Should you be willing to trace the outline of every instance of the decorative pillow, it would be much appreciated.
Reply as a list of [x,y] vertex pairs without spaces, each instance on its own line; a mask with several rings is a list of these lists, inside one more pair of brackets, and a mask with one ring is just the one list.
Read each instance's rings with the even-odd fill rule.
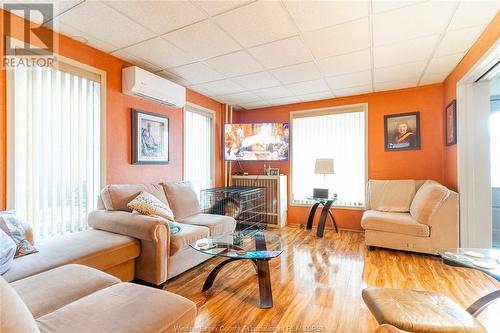
[[15,243],[17,247],[15,258],[22,256],[37,252],[39,251],[26,239],[26,234],[23,225],[13,212],[4,212],[0,214],[0,229],[8,235]]
[[134,210],[144,215],[154,215],[159,216],[167,220],[171,221],[175,221],[172,211],[169,206],[158,199],[153,195],[147,192],[142,191],[142,192],[126,205],[129,209]]
[[4,231],[0,229],[0,275],[5,273],[10,267],[15,256],[17,247],[15,243]]
[[426,181],[418,190],[412,203],[410,209],[410,213],[415,220],[422,224],[431,225],[431,220],[432,216],[441,206],[446,199],[450,195],[450,191],[445,186],[433,181]]

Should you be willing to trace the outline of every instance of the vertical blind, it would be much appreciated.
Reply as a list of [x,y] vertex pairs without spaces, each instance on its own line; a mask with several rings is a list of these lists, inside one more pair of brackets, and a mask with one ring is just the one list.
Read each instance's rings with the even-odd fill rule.
[[214,148],[214,124],[213,115],[198,109],[192,106],[186,106],[185,111],[185,165],[184,169],[185,171],[184,178],[192,182],[197,189],[203,189],[213,187],[214,183],[214,168],[213,164]]
[[[308,198],[312,196],[314,188],[328,188],[331,197],[335,192],[339,197],[336,205],[353,206],[363,206],[365,199],[365,157],[366,153],[365,124],[365,111],[354,112],[350,111],[343,113],[336,112],[306,113],[293,114],[292,126],[292,198],[294,203],[308,203]],[[319,158],[330,158],[334,160],[334,175],[323,176],[314,174],[315,161]]]
[[87,214],[94,209],[100,188],[101,171],[100,102],[100,83],[88,79],[52,68],[36,67],[16,67],[14,75],[14,145],[14,205],[17,214],[27,222],[31,224],[36,235],[42,238],[87,229]]

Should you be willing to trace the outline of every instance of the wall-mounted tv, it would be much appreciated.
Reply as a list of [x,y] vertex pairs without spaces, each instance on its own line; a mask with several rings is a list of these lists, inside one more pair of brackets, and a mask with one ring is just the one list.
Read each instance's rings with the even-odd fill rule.
[[288,160],[289,150],[289,123],[244,123],[242,124],[225,124],[224,133],[224,159],[227,161],[273,161]]

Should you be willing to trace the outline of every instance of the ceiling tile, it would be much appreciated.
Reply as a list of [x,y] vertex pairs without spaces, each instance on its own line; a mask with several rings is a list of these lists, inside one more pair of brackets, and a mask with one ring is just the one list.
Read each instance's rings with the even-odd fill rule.
[[223,54],[232,52],[240,49],[237,43],[232,40],[229,36],[209,20],[203,21],[178,30],[174,31],[162,36],[164,38],[181,49],[189,53],[196,58],[202,60],[214,57]]
[[141,58],[161,68],[166,68],[180,66],[193,62],[194,60],[191,56],[160,37],[159,37],[125,48],[124,51],[136,57]]
[[[72,1],[72,0],[63,1],[57,0],[44,0],[39,2],[53,5],[53,12],[45,17],[42,17],[41,13],[37,11],[30,11],[30,15],[29,20],[38,24],[42,23],[46,24],[62,13],[83,2],[83,0]],[[10,0],[5,3],[0,3],[0,8],[4,8],[4,5],[13,4],[29,4],[36,3],[37,1],[21,0]],[[18,16],[28,19],[24,14],[24,10],[14,10],[13,13]]]
[[268,100],[269,103],[274,106],[289,104],[298,103],[301,101],[296,97],[290,96],[292,97],[287,97],[275,99]]
[[304,62],[313,61],[311,53],[302,42],[299,37],[295,36],[290,38],[255,47],[248,50],[258,61],[266,67],[271,68],[281,67]]
[[469,50],[469,49],[481,34],[483,30],[483,27],[479,27],[475,26],[477,27],[466,28],[447,32],[441,42],[434,56],[442,56],[461,52],[465,52]]
[[228,77],[237,76],[257,72],[263,70],[264,68],[250,56],[247,52],[243,51],[239,51],[237,52],[217,57],[206,61],[206,64],[215,70],[224,75]]
[[378,83],[375,84],[375,91],[383,91],[413,87],[417,86],[418,82],[418,78],[410,78],[412,79],[408,79]]
[[204,19],[208,16],[191,3],[187,1],[122,1],[106,1],[107,4],[135,21],[145,27],[157,34],[162,34],[182,27]]
[[293,94],[297,96],[302,95],[322,92],[330,90],[329,89],[329,88],[325,81],[322,79],[318,79],[320,80],[314,80],[302,82],[297,83],[286,86]]
[[450,73],[446,72],[444,73],[424,74],[424,75],[420,81],[420,85],[424,85],[436,83],[440,83],[444,81],[448,75]]
[[162,71],[155,73],[157,75],[161,77],[165,78],[178,84],[185,87],[189,85],[189,82],[186,80],[165,70],[162,70]]
[[270,107],[271,105],[270,103],[263,101],[258,101],[254,102],[246,103],[239,105],[242,107],[247,110],[255,109],[260,108],[266,107]]
[[307,63],[294,65],[281,68],[270,71],[274,76],[284,84],[296,83],[297,82],[312,80],[321,78],[321,75],[314,63],[310,62]]
[[322,71],[325,76],[333,76],[363,71],[371,68],[371,58],[370,49],[363,50],[343,55],[331,57],[326,58],[319,61],[319,65]]
[[423,3],[378,14],[373,15],[373,31],[374,45],[377,46],[402,41],[424,36],[442,33],[449,22],[458,3],[451,1],[429,1]]
[[220,15],[214,18],[219,25],[236,39],[240,43],[246,47],[250,47],[288,37],[296,34],[294,27],[287,14],[279,2],[275,1],[258,1],[250,4]]
[[222,99],[229,102],[231,104],[245,104],[261,100],[258,96],[252,93],[248,92],[242,92],[240,93],[230,94],[221,96]]
[[332,98],[334,97],[330,90],[325,91],[297,96],[302,102],[310,101],[314,101],[319,100]]
[[186,80],[191,85],[213,81],[219,80],[225,78],[220,74],[213,70],[204,64],[200,63],[191,64],[169,69],[168,71]]
[[373,92],[371,84],[370,85],[366,85],[353,87],[335,90],[334,93],[336,97],[348,96],[352,96],[369,93]]
[[281,86],[277,86],[277,87],[266,88],[253,91],[255,94],[265,100],[271,99],[275,99],[279,98],[288,97],[293,95],[288,89]]
[[58,32],[64,35],[72,38],[74,37],[83,38],[88,41],[87,45],[91,46],[104,52],[108,53],[119,48],[115,45],[105,42],[94,37],[90,36],[86,33],[80,30],[63,23],[59,21],[54,21],[53,29]]
[[409,63],[393,66],[381,68],[376,68],[374,72],[374,79],[376,83],[393,81],[397,81],[416,78],[417,80],[422,74],[426,64],[426,61],[419,61],[415,62]]
[[443,72],[449,73],[453,70],[463,57],[466,53],[457,53],[459,54],[454,54],[446,56],[440,57],[436,57],[431,60],[426,70],[426,74],[445,73]]
[[423,37],[411,40],[379,46],[374,48],[374,64],[375,68],[391,66],[422,60],[428,60],[436,47],[439,39],[439,35],[430,35],[432,36]]
[[152,64],[145,60],[137,57],[123,50],[119,50],[112,53],[110,54],[116,57],[132,64],[153,73],[161,70],[161,68]]
[[354,20],[363,17],[368,16],[369,12],[369,1],[284,1],[285,5],[291,15],[299,28],[303,32],[314,30]]
[[379,13],[387,11],[394,10],[399,8],[406,7],[419,3],[423,2],[422,0],[416,1],[407,1],[409,0],[401,1],[402,0],[397,1],[377,0],[373,0],[372,3],[372,7],[373,13]]
[[128,18],[101,2],[91,1],[80,4],[54,19],[84,32],[89,36],[117,46],[119,48],[131,45],[144,40],[154,37],[154,34]]
[[484,27],[487,24],[493,19],[498,12],[500,8],[500,1],[461,1],[459,6],[453,17],[450,25],[447,30],[452,30],[480,25]]
[[371,85],[371,71],[364,71],[362,72],[354,73],[337,76],[326,78],[327,83],[333,91],[340,89],[354,87],[367,85]]
[[270,87],[276,86],[280,84],[280,82],[267,72],[261,72],[237,77],[232,78],[232,80],[241,86],[249,90],[253,90]]
[[209,15],[214,16],[221,13],[228,11],[237,7],[240,7],[253,1],[233,0],[195,0],[194,2],[205,10]]
[[240,86],[232,81],[227,79],[223,79],[225,80],[214,81],[197,85],[191,86],[188,88],[193,88],[193,90],[199,90],[203,91],[209,95],[212,96],[224,95],[241,92],[246,90]]
[[368,18],[365,18],[331,27],[310,32],[304,34],[305,43],[309,46],[316,58],[320,59],[335,55],[339,55],[361,50],[370,47],[370,31]]

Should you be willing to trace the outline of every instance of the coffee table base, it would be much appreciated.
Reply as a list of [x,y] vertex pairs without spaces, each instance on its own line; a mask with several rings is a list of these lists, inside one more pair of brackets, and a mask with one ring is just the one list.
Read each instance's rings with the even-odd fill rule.
[[273,302],[271,285],[269,265],[269,259],[258,259],[236,258],[229,258],[219,264],[211,271],[206,280],[203,287],[202,291],[204,292],[211,288],[213,284],[215,279],[219,273],[225,265],[238,260],[250,260],[254,266],[257,272],[259,285],[260,303],[260,308],[273,308]]

